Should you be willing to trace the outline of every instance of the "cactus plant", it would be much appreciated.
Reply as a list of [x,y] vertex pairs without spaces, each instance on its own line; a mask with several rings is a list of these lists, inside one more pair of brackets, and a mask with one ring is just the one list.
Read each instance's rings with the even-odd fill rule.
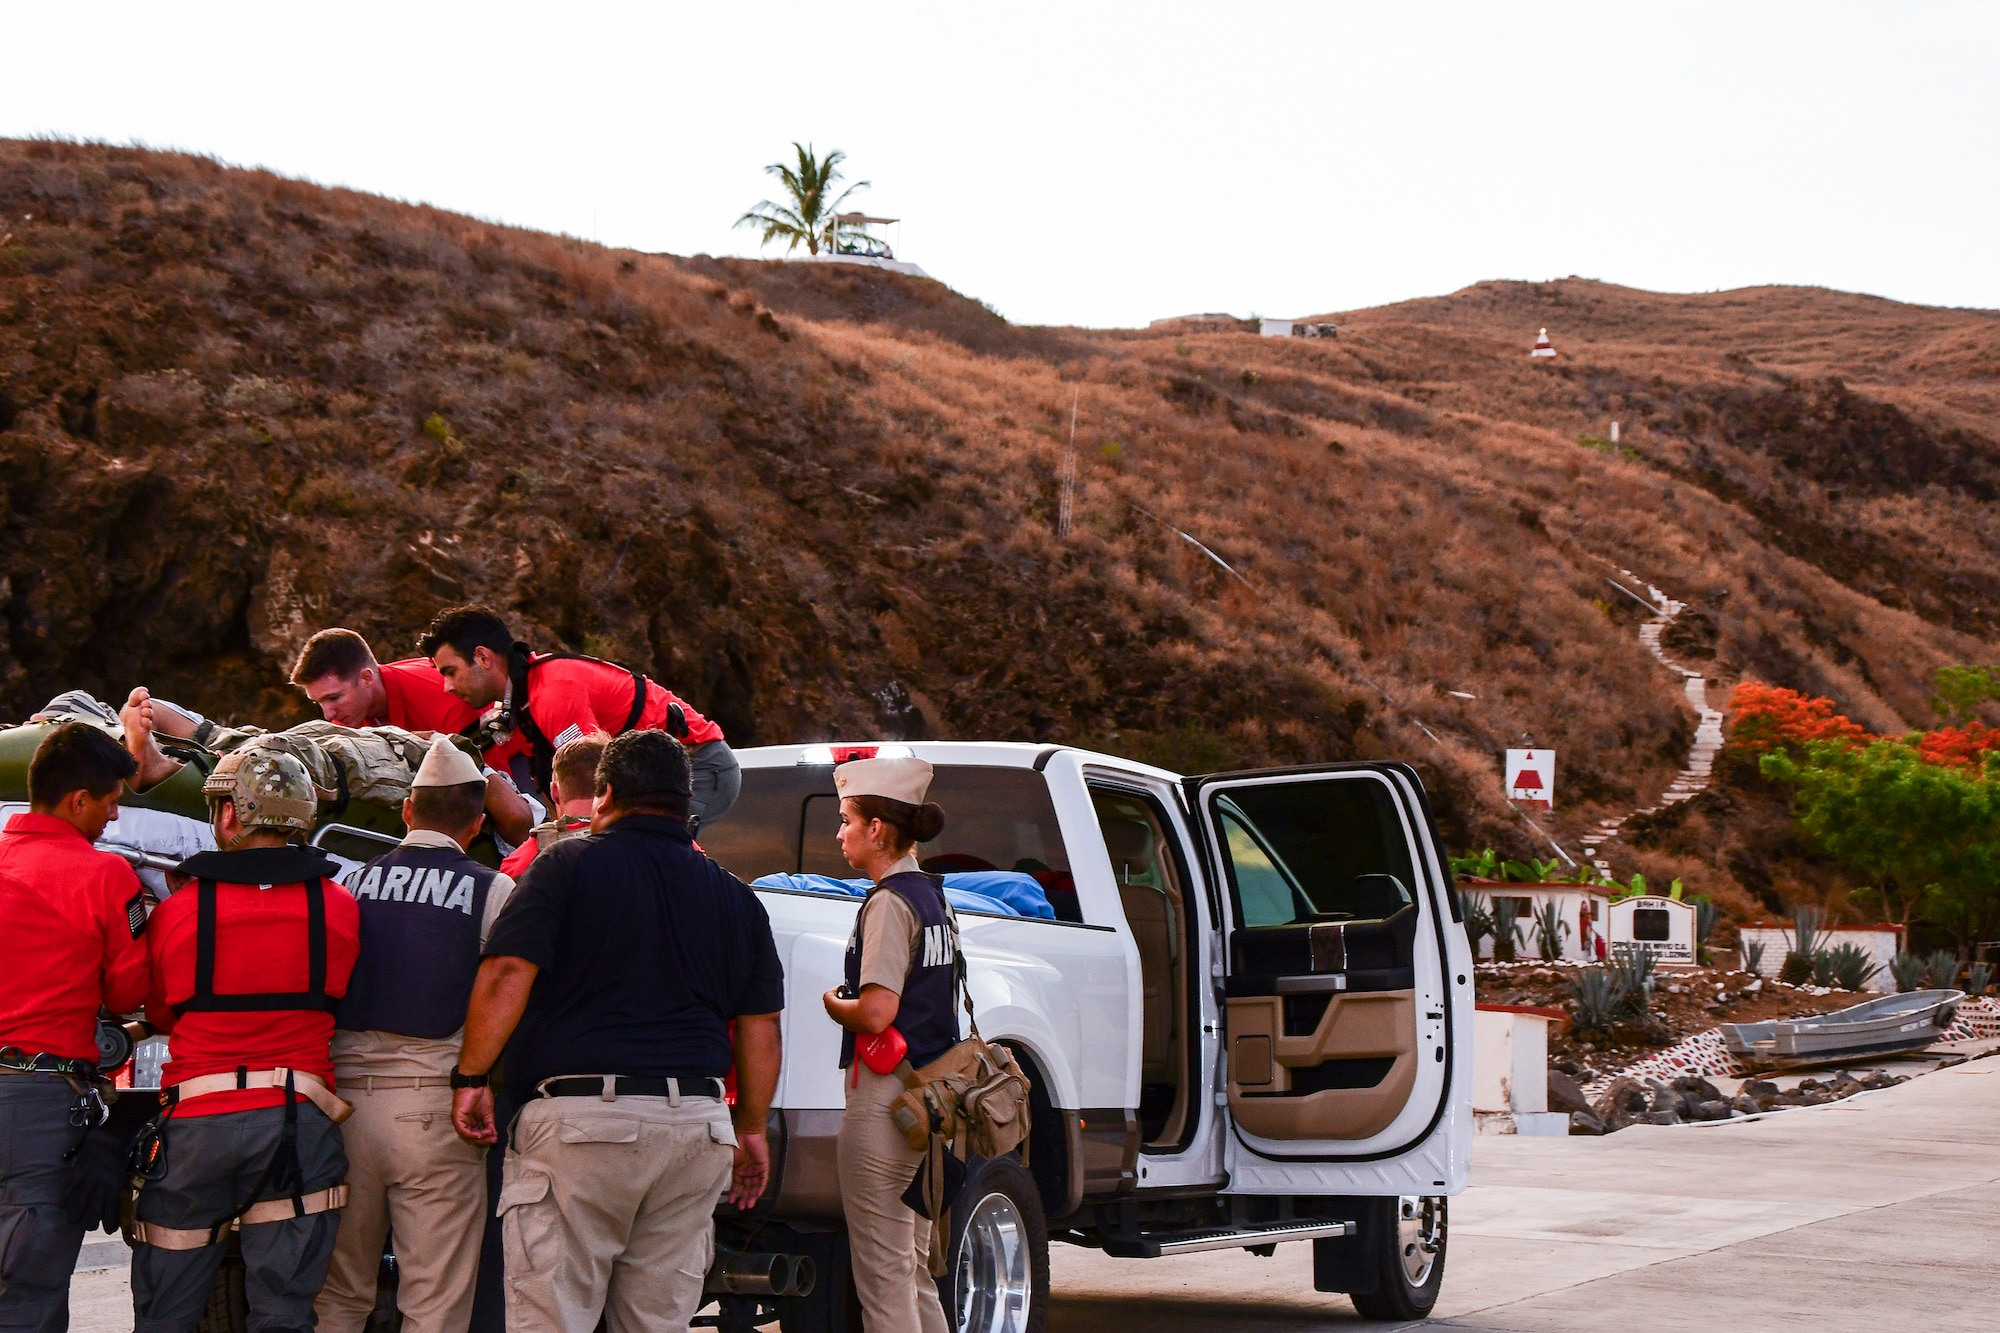
[[1899,953],[1891,959],[1889,969],[1898,993],[1908,993],[1923,987],[1927,961],[1919,955],[1908,953]]
[[1967,970],[1967,980],[1965,988],[1968,995],[1976,997],[1984,995],[1992,981],[1992,968],[1988,963],[1981,961],[1970,964]]
[[1948,949],[1939,949],[1925,957],[1925,981],[1928,988],[1949,989],[1955,986],[1960,966],[1960,961],[1955,951]]
[[1625,998],[1619,978],[1611,968],[1592,967],[1581,970],[1572,982],[1571,991],[1576,1007],[1573,1020],[1576,1028],[1601,1032],[1607,1030],[1625,1011]]
[[1850,991],[1862,991],[1880,971],[1880,967],[1865,949],[1853,943],[1844,943],[1834,948],[1820,952],[1828,961],[1828,972],[1832,979],[1831,983]]
[[1761,975],[1761,967],[1766,948],[1766,941],[1745,941],[1741,946],[1742,970],[1752,974]]
[[1547,898],[1533,912],[1533,930],[1541,958],[1550,961],[1560,959],[1562,955],[1563,940],[1570,932],[1570,925],[1561,919],[1558,901]]

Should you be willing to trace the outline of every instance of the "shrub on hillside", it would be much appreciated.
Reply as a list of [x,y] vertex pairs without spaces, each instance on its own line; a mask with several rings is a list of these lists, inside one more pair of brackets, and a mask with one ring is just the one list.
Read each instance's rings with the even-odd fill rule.
[[1835,710],[1834,701],[1754,681],[1744,681],[1733,690],[1729,704],[1734,714],[1728,743],[1735,748],[1760,754],[1812,742],[1859,743],[1872,739],[1867,730]]

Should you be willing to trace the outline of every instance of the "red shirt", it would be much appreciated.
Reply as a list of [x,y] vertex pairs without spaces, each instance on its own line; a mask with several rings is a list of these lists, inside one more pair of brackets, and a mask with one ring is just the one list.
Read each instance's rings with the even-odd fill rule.
[[[194,991],[197,891],[192,881],[156,909],[147,931],[153,965],[153,990],[147,1006],[147,1019],[171,1034],[163,1086],[211,1073],[286,1067],[311,1072],[334,1084],[330,1044],[336,1020],[331,1012],[303,1010],[175,1013],[169,999],[186,1000]],[[216,993],[303,992],[308,986],[308,904],[303,884],[232,883],[218,879],[214,985]],[[351,895],[328,875],[324,896],[327,937],[326,994],[344,995],[359,949],[360,911]],[[198,1098],[176,1110],[175,1115],[208,1115],[283,1104],[279,1088],[216,1093]],[[254,852],[206,853],[196,859],[274,854],[275,849]]]
[[141,885],[129,864],[113,854],[98,851],[69,823],[48,815],[25,811],[12,816],[0,838],[0,940],[5,944],[4,964],[0,964],[0,1046],[16,1046],[29,1056],[43,1052],[66,1058],[97,1059],[96,1022],[101,1005],[117,1013],[134,1012],[145,999],[150,981]]
[[387,724],[413,731],[432,731],[455,735],[478,720],[479,712],[452,693],[443,677],[427,658],[414,658],[381,665],[379,669],[387,698]]
[[[534,721],[553,746],[558,747],[570,739],[598,730],[616,736],[630,714],[633,697],[632,674],[624,668],[601,662],[565,658],[531,657],[528,673],[528,707]],[[690,748],[725,738],[722,729],[658,683],[647,680],[647,699],[635,730],[665,730],[670,705],[679,704],[685,713],[688,731],[684,743]],[[531,753],[531,744],[519,726],[509,738],[486,752],[486,763],[499,771],[507,772],[509,758]]]
[[503,859],[499,868],[500,872],[517,881],[538,854],[538,839],[533,836]]

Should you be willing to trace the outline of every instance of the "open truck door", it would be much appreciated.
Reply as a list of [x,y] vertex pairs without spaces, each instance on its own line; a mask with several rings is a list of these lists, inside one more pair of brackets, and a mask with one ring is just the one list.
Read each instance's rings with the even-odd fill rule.
[[[1221,896],[1226,1034],[1226,1105],[1231,1126],[1224,1159],[1231,1178],[1248,1184],[1275,1162],[1383,1162],[1423,1145],[1443,1119],[1454,1075],[1453,1005],[1458,972],[1470,972],[1442,858],[1420,784],[1404,765],[1384,763],[1200,776],[1184,780]],[[1423,1185],[1443,1185],[1430,1152]]]

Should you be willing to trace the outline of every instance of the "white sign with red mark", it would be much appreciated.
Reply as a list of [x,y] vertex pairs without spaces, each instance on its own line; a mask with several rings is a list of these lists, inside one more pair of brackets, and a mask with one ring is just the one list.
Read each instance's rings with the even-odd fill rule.
[[1544,809],[1552,809],[1556,752],[1552,750],[1530,749],[1509,749],[1506,753],[1506,783],[1508,799],[1518,804]]

